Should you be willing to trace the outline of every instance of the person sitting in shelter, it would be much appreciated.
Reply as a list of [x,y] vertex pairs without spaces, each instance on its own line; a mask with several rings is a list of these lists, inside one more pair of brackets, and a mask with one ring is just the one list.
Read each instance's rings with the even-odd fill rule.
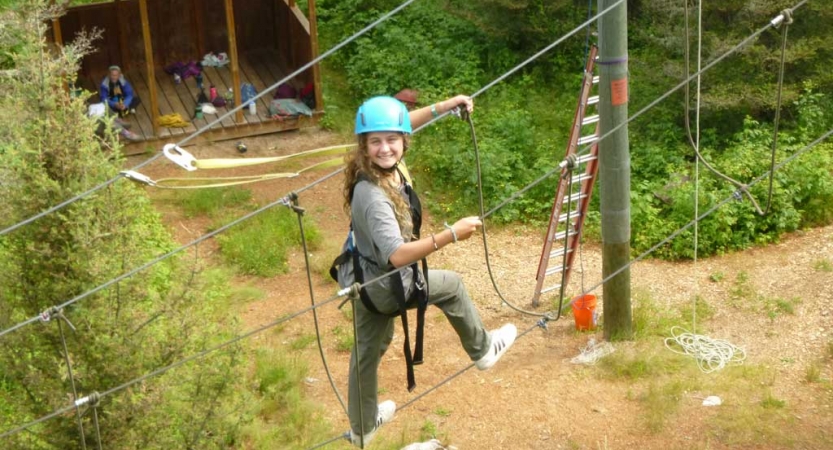
[[131,84],[125,79],[119,66],[113,65],[109,67],[109,73],[102,81],[100,85],[100,95],[101,101],[106,103],[109,107],[111,111],[115,112],[120,116],[124,116],[130,113],[135,114],[135,110],[141,102],[139,98],[135,93]]

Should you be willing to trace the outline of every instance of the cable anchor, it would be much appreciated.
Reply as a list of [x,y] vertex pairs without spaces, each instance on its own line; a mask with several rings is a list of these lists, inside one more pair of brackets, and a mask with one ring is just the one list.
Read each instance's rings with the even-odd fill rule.
[[73,332],[77,331],[76,327],[75,327],[63,313],[63,309],[56,307],[58,306],[53,306],[44,311],[40,314],[40,318],[41,322],[49,322],[52,318],[56,318],[61,319],[71,328]]
[[778,16],[771,20],[770,24],[775,28],[779,28],[782,24],[789,25],[793,24],[792,10],[788,8],[782,11]]
[[87,396],[77,399],[74,404],[77,408],[78,407],[88,404],[94,408],[99,406],[102,396],[97,392],[93,392]]
[[149,177],[145,175],[135,171],[131,170],[120,171],[120,175],[121,175],[130,180],[141,183],[151,186],[156,186],[156,182]]

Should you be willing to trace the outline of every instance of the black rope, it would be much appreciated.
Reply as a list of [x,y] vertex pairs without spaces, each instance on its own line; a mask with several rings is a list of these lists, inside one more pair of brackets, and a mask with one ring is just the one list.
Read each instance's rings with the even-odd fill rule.
[[482,224],[482,237],[486,267],[493,287],[496,293],[503,303],[519,313],[536,317],[546,317],[548,313],[542,313],[526,310],[517,306],[511,302],[505,297],[500,289],[494,276],[490,260],[490,254],[488,244],[487,228],[485,219],[490,213],[485,212],[485,204],[483,195],[481,162],[479,148],[477,141],[476,131],[471,116],[465,108],[461,106],[460,110],[461,116],[468,124],[470,129],[472,144],[474,151],[475,159],[478,197],[480,217]]
[[[305,210],[299,206],[298,195],[293,193],[289,195],[290,202],[289,206],[297,215],[301,240],[305,261],[305,266],[311,303],[315,307],[315,297],[312,278],[311,269],[303,219]],[[328,364],[322,343],[317,309],[312,309],[313,318],[317,344],[324,369],[330,384],[335,394],[345,413],[347,416],[347,409],[342,397],[338,390]]]

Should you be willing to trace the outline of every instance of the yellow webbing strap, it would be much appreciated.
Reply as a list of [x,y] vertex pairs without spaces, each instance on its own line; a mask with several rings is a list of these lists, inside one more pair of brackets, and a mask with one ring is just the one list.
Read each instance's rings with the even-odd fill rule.
[[[285,178],[294,178],[305,172],[309,171],[338,166],[343,164],[343,158],[336,158],[308,166],[296,172],[278,173],[273,173],[258,175],[226,177],[185,177],[165,178],[154,181],[152,180],[144,181],[147,185],[163,189],[195,189],[224,187],[240,185]],[[189,184],[187,183],[205,182],[210,181],[212,183],[198,184]],[[143,181],[132,177],[138,181]]]
[[354,148],[357,144],[343,144],[340,145],[315,149],[288,155],[273,157],[247,158],[234,159],[230,158],[210,159],[197,160],[192,163],[197,169],[218,169],[244,167],[248,166],[271,163],[286,161],[308,157],[319,156],[334,156],[346,154]]

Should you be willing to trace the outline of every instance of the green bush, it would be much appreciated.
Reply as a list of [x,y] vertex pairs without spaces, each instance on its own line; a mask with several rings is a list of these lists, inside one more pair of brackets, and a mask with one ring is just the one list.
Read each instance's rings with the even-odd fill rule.
[[[280,207],[274,207],[230,229],[217,237],[224,259],[231,265],[237,268],[241,273],[266,277],[274,276],[288,271],[287,253],[290,248],[301,244],[300,231],[295,213]],[[308,250],[314,250],[320,245],[321,235],[310,219],[304,217],[304,224]]]

